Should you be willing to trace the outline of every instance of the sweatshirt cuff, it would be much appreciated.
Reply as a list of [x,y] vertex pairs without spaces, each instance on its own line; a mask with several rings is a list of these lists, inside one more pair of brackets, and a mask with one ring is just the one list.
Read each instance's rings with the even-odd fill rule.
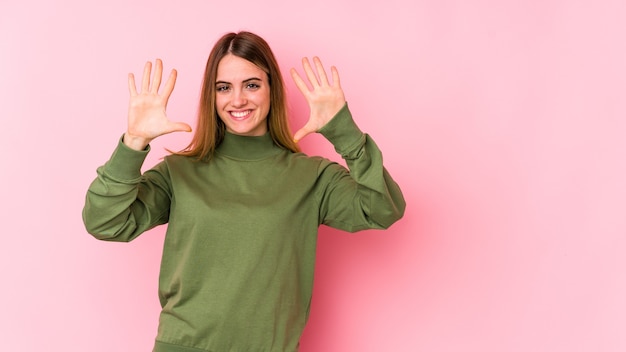
[[138,151],[130,148],[123,143],[123,136],[118,140],[118,144],[110,159],[104,166],[104,172],[108,175],[113,177],[121,181],[132,181],[141,177],[141,168],[150,150],[150,146],[147,146],[143,151]]
[[364,138],[364,134],[358,127],[354,121],[346,103],[332,119],[317,132],[321,134],[332,143],[338,153],[343,155],[348,151],[354,148],[355,145],[359,145]]

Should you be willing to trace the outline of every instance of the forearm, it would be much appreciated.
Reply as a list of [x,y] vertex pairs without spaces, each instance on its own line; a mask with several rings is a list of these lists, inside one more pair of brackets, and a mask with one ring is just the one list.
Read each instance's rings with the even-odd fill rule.
[[98,239],[116,241],[130,241],[159,221],[152,214],[158,213],[151,209],[155,206],[144,200],[145,197],[141,195],[150,192],[150,186],[143,180],[140,169],[149,149],[139,152],[131,149],[120,142],[110,160],[104,165],[98,168],[97,177],[91,184],[87,192],[83,214],[83,221],[88,232]]
[[334,203],[340,207],[344,199],[352,199],[352,205],[355,221],[358,221],[358,216],[364,216],[364,225],[356,225],[355,229],[366,228],[387,228],[403,216],[406,204],[399,186],[384,167],[382,154],[378,147],[369,135],[362,133],[355,123],[346,105],[320,132],[334,145],[335,149],[345,161],[350,171],[349,176],[335,186],[333,192],[337,193],[334,197]]

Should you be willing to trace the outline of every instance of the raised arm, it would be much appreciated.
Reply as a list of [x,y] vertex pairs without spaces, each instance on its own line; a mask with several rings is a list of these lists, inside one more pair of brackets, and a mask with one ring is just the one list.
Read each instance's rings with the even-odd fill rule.
[[151,81],[152,62],[146,63],[143,74],[141,91],[137,91],[133,73],[129,74],[128,81],[130,95],[128,117],[128,128],[111,157],[105,164],[97,169],[97,176],[88,189],[83,210],[83,220],[88,232],[100,239],[115,241],[130,241],[148,229],[160,224],[167,222],[170,203],[170,193],[167,170],[164,166],[163,162],[142,175],[141,168],[149,149],[148,145],[155,138],[161,135],[177,131],[190,131],[191,127],[181,122],[172,122],[167,118],[166,111],[167,103],[175,86],[176,70],[172,71],[162,91],[159,93],[163,66],[161,60],[157,60],[154,75]]
[[372,139],[361,131],[355,123],[349,110],[340,84],[338,70],[331,66],[332,82],[329,81],[319,58],[315,57],[314,62],[317,74],[313,70],[307,58],[302,60],[308,83],[292,68],[291,73],[293,79],[309,104],[310,117],[307,123],[293,137],[297,140],[311,133],[318,132],[328,139],[346,162],[349,171],[335,163],[322,163],[319,178],[324,186],[320,191],[320,222],[330,226],[352,232],[372,228],[387,228],[403,216],[406,204],[400,188],[383,166],[382,153]]

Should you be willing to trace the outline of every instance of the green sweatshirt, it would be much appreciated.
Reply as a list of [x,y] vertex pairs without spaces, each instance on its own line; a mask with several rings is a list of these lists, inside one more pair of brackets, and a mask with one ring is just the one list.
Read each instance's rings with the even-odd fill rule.
[[386,228],[403,216],[405,205],[400,189],[383,167],[381,153],[370,137],[358,130],[346,105],[320,132],[331,142],[346,161],[350,171],[327,159],[288,151],[275,145],[269,135],[250,137],[227,134],[208,163],[172,154],[142,175],[140,170],[148,151],[134,151],[120,142],[110,160],[96,171],[98,175],[89,188],[82,217],[88,232],[99,239],[113,241],[130,241],[148,229],[168,222],[159,277],[159,297],[162,308],[154,352],[192,352],[297,351],[300,337],[308,317],[311,300],[317,232],[321,224],[352,232],[370,228]]

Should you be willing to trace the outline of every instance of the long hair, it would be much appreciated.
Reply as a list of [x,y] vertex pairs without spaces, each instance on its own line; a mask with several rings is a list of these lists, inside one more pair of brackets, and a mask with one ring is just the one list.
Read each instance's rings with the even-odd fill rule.
[[275,144],[293,152],[299,152],[300,150],[297,144],[293,141],[287,117],[287,104],[283,79],[274,55],[266,41],[257,35],[246,31],[235,33],[228,33],[221,37],[214,46],[208,58],[206,66],[199,105],[196,130],[191,142],[186,148],[175,154],[180,155],[194,157],[200,160],[207,160],[212,157],[217,146],[222,142],[226,132],[226,127],[222,120],[218,117],[216,109],[216,82],[217,70],[219,63],[224,56],[231,54],[249,61],[257,66],[268,75],[270,88],[270,109],[267,118],[268,129],[271,137]]

